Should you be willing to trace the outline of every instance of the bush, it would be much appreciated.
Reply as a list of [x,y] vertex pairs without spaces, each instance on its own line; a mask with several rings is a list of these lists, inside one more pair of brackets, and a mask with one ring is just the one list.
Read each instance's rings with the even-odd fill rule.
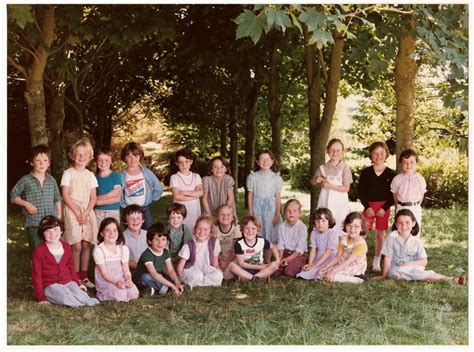
[[423,202],[423,206],[428,207],[439,207],[446,208],[451,206],[456,203],[459,204],[467,205],[468,201],[468,170],[466,158],[461,158],[456,161],[441,160],[441,159],[424,163],[424,165],[419,165],[418,172],[425,178],[427,185],[427,191]]
[[292,188],[292,189],[299,190],[307,192],[310,192],[310,188],[309,179],[313,176],[310,172],[310,158],[305,158],[293,163],[289,167],[289,182]]

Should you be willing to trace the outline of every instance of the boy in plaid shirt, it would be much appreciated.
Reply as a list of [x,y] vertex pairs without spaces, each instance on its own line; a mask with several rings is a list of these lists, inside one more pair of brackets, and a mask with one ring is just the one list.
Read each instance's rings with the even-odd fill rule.
[[61,219],[62,211],[62,204],[58,186],[55,179],[47,172],[51,161],[51,151],[49,147],[45,145],[39,145],[32,148],[30,159],[30,163],[34,169],[31,172],[21,178],[15,185],[10,194],[10,199],[12,203],[22,206],[26,219],[26,226],[28,237],[29,248],[31,253],[33,249],[41,243],[38,233],[38,226],[41,219],[47,215],[53,215]]

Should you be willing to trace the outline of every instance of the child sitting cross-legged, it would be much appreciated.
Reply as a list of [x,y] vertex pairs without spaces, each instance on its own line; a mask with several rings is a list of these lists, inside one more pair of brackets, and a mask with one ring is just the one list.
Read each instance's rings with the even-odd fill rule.
[[[266,239],[258,236],[260,229],[260,224],[256,217],[252,216],[248,216],[241,222],[241,230],[243,237],[235,241],[234,248],[236,256],[236,260],[230,263],[228,267],[230,271],[241,279],[246,280],[267,279],[277,270],[280,264],[280,258],[277,248]],[[275,260],[270,263],[264,263],[264,251],[270,248]]]
[[184,282],[190,286],[190,288],[198,286],[220,286],[223,279],[223,272],[219,269],[218,258],[220,250],[220,245],[218,240],[213,235],[211,238],[211,230],[213,221],[211,217],[207,215],[201,215],[197,220],[194,230],[194,238],[183,246],[179,252],[180,260],[177,270],[179,275],[182,277]]
[[184,291],[184,287],[179,281],[178,277],[172,264],[169,252],[167,246],[169,239],[169,232],[165,225],[160,223],[156,223],[149,227],[147,234],[147,241],[149,246],[143,253],[140,258],[136,269],[133,274],[133,281],[140,287],[144,288],[143,293],[149,295],[153,295],[157,294],[164,295],[170,288],[176,295],[181,295]]

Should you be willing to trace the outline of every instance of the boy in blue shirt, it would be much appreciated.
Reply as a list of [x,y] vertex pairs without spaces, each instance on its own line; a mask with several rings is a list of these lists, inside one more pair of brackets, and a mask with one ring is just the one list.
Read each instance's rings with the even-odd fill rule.
[[40,244],[41,240],[38,235],[38,228],[40,220],[47,215],[54,215],[60,219],[62,215],[62,204],[58,186],[55,179],[47,172],[51,162],[51,149],[46,145],[38,145],[32,148],[30,158],[30,165],[34,168],[31,172],[21,178],[15,185],[10,194],[10,198],[11,202],[21,206],[26,219],[26,227],[28,238],[29,249],[31,254],[34,248]]

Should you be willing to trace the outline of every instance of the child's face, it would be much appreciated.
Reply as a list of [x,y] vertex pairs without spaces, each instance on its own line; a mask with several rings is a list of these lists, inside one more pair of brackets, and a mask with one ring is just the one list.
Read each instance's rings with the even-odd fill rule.
[[211,232],[211,224],[206,221],[200,221],[197,225],[196,223],[195,232],[195,236],[197,240],[197,242],[205,242],[209,239]]
[[230,207],[223,207],[219,212],[218,217],[218,221],[221,226],[227,226],[231,225],[234,220],[234,216],[233,211]]
[[251,221],[244,226],[243,231],[243,235],[247,240],[254,239],[258,234],[258,228],[256,224]]
[[192,159],[188,159],[183,156],[179,156],[176,161],[176,165],[177,165],[180,172],[183,173],[187,173],[190,169],[191,165],[193,164],[193,160]]
[[91,159],[91,156],[88,151],[86,147],[82,146],[78,146],[75,153],[74,158],[74,165],[75,167],[84,168],[87,166]]
[[169,217],[168,220],[169,220],[169,224],[175,229],[178,229],[183,223],[184,218],[182,214],[174,212],[172,212]]
[[33,171],[38,174],[45,174],[50,165],[50,161],[48,156],[46,154],[40,153],[34,157],[32,161]]
[[126,216],[127,227],[130,231],[135,232],[136,232],[140,231],[141,227],[144,222],[144,221],[143,217],[141,213],[133,213]]
[[371,161],[372,161],[374,165],[382,165],[384,164],[387,157],[387,154],[384,148],[380,147],[378,147],[374,149],[371,154]]
[[411,156],[408,158],[402,158],[401,165],[401,170],[403,174],[413,174],[416,170],[417,161],[415,156]]
[[165,236],[161,236],[155,235],[152,240],[151,242],[148,242],[151,249],[155,252],[161,252],[166,248],[167,244],[167,237]]
[[268,153],[264,153],[260,154],[257,160],[256,159],[257,164],[263,172],[264,171],[269,171],[272,166],[274,162],[274,161]]
[[56,227],[48,229],[43,232],[45,240],[46,243],[53,244],[58,243],[62,234],[60,226],[56,226]]
[[220,178],[224,176],[227,170],[226,166],[223,164],[221,160],[217,159],[213,161],[213,162],[211,170],[213,176]]
[[298,221],[301,215],[301,211],[300,207],[297,203],[293,202],[286,207],[285,214],[285,218],[288,223],[288,224],[293,225]]
[[329,227],[329,222],[326,218],[324,214],[323,214],[317,219],[315,219],[314,224],[315,228],[317,229],[319,233],[325,233],[328,231]]
[[125,161],[128,167],[131,168],[135,168],[139,166],[140,164],[140,155],[138,154],[134,154],[133,152],[129,152],[125,157]]
[[119,233],[117,227],[115,223],[111,223],[104,227],[102,231],[102,235],[104,239],[104,243],[109,244],[115,244],[117,240]]
[[106,154],[99,154],[97,158],[97,166],[100,171],[105,172],[110,170],[112,162],[112,157]]
[[348,234],[349,238],[354,239],[359,237],[362,229],[362,223],[360,219],[354,219],[352,222],[346,225],[345,226],[346,233]]
[[412,220],[410,216],[403,215],[399,215],[396,221],[396,226],[397,230],[401,235],[406,236],[410,235],[412,230],[416,223],[416,222]]
[[343,155],[343,146],[338,142],[334,143],[333,143],[327,152],[329,156],[332,161],[340,161]]

